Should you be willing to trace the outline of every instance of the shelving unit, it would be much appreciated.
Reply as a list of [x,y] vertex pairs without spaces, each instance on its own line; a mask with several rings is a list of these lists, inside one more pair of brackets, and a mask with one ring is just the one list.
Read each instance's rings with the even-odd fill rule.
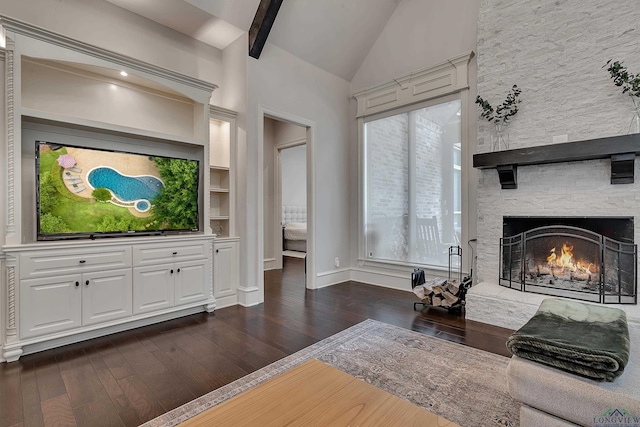
[[236,113],[219,107],[210,106],[210,155],[209,178],[209,219],[212,233],[220,237],[229,237],[235,235],[234,222],[234,216],[235,184],[232,158],[235,156],[235,139]]

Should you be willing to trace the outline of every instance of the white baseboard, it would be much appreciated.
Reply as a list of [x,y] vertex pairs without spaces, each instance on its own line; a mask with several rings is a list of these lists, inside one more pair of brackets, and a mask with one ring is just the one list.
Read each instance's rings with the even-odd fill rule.
[[341,269],[337,269],[325,272],[318,273],[316,277],[316,289],[325,287],[330,286],[352,280],[351,279],[351,268],[343,268]]
[[263,296],[259,294],[259,288],[254,286],[250,287],[238,287],[237,290],[238,304],[244,307],[249,307],[254,306],[259,304],[264,303]]
[[216,298],[216,310],[236,305],[238,304],[238,296],[236,295],[230,295],[228,296]]
[[264,259],[263,265],[263,269],[264,271],[276,269],[277,268],[276,263],[276,259],[274,258],[267,258],[269,259]]
[[351,280],[357,282],[379,286],[398,290],[411,291],[410,275],[404,273],[365,269],[366,268],[351,268]]

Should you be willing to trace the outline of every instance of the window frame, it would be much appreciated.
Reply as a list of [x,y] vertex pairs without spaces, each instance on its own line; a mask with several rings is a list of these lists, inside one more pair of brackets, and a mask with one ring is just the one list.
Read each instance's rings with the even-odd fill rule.
[[365,130],[365,124],[373,121],[456,100],[460,100],[461,132],[460,144],[461,164],[461,245],[463,252],[463,267],[470,264],[465,261],[468,255],[467,244],[469,232],[469,210],[470,206],[469,193],[469,167],[470,151],[468,121],[469,100],[468,87],[448,94],[434,97],[418,102],[410,103],[376,113],[357,117],[358,148],[358,267],[366,267],[381,268],[401,273],[409,271],[414,267],[422,267],[428,275],[441,275],[448,270],[442,266],[368,258],[366,251],[365,215],[366,209],[366,181],[365,177],[366,163]]

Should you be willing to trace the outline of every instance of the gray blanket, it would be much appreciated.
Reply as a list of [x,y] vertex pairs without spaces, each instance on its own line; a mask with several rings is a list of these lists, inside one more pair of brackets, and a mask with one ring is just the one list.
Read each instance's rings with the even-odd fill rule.
[[621,375],[628,361],[630,348],[629,335],[625,312],[619,309],[558,299],[545,299],[534,316],[520,329],[507,339],[507,346],[511,352],[517,356],[538,362],[585,377],[600,381],[612,381]]

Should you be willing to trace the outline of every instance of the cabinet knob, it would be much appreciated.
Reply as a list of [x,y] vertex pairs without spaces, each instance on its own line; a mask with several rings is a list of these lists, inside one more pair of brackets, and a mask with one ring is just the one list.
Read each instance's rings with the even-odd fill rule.
[[178,273],[181,271],[179,267],[177,270]]
[[79,260],[79,263],[82,264],[86,263],[86,260]]
[[179,253],[177,251],[172,253],[173,255],[177,255]]
[[219,249],[215,249],[217,250],[214,252],[219,253]]
[[85,285],[88,286],[89,284],[89,280],[86,280]]
[[174,272],[174,271],[172,268],[170,271],[170,274],[173,274]]
[[76,287],[80,286],[79,285],[79,281],[76,281],[75,284]]

